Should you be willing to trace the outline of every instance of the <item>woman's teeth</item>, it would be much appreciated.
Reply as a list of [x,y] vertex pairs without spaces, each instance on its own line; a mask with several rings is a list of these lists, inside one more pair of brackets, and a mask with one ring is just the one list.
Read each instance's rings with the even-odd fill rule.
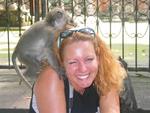
[[84,79],[88,78],[89,75],[81,75],[83,76],[78,76],[79,79]]

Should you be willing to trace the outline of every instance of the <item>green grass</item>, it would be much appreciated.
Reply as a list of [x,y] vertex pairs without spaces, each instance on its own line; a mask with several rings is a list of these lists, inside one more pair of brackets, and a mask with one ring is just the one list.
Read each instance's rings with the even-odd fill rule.
[[[136,52],[137,50],[137,56],[138,60],[145,60],[145,58],[148,58],[149,54],[149,49],[148,45],[137,45],[137,49],[136,51],[135,45],[131,44],[125,44],[124,47],[124,57],[127,59],[131,60],[135,59]],[[111,49],[114,54],[114,55],[118,56],[122,56],[122,54],[123,48],[121,44],[113,44]]]
[[[9,31],[9,32],[14,31],[20,31],[20,29],[22,33],[23,32],[26,30],[21,27],[21,29],[18,27],[8,27]],[[3,32],[7,30],[7,26],[5,27],[0,27],[0,31]]]
[[1,54],[0,52],[0,58],[4,59],[2,58],[8,58],[8,54]]
[[[149,56],[149,49],[148,45],[137,45],[137,56],[138,60],[142,61],[148,58]],[[135,45],[131,44],[127,44],[125,45],[124,46],[124,55],[125,59],[130,60],[134,60],[135,58]],[[122,56],[122,45],[120,44],[113,44],[111,49],[114,54],[114,55],[118,56]],[[7,52],[2,54],[1,52],[0,54],[0,58],[6,58],[8,57],[8,53]],[[4,49],[0,49],[0,52],[7,51],[8,49],[6,48],[2,48]],[[10,48],[10,51],[13,51],[14,49],[15,48]]]
[[[0,52],[7,51],[8,51],[8,49],[9,48],[2,48],[4,49],[0,49]],[[14,48],[10,48],[9,50],[12,51],[14,50]]]

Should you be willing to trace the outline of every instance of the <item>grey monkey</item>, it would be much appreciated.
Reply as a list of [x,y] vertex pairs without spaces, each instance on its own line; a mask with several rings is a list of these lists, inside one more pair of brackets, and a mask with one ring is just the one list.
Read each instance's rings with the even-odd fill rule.
[[[59,33],[66,29],[67,29],[74,26],[75,25],[72,20],[66,13],[63,9],[59,8],[55,8],[49,12],[44,20],[39,21],[33,24],[29,29],[25,31],[18,42],[18,43],[12,55],[12,59],[13,65],[17,73],[29,87],[33,87],[32,86],[28,81],[24,75],[26,74],[30,76],[36,76],[40,69],[40,64],[42,60],[47,60],[48,62],[58,73],[59,74],[61,73],[60,70],[58,62],[53,52],[53,49],[52,49],[54,41],[54,38],[59,36]],[[26,66],[26,72],[23,74],[18,65],[16,60],[18,57],[18,60]]]

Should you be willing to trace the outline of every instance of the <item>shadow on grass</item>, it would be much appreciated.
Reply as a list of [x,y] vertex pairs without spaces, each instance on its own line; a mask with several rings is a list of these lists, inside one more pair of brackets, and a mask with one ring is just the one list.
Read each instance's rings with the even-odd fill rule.
[[28,109],[11,109],[7,108],[9,109],[5,108],[7,109],[0,109],[0,113],[28,113]]
[[134,113],[150,113],[150,110],[140,109],[139,109]]
[[[27,109],[0,109],[0,113],[28,113],[30,111]],[[139,109],[137,110],[135,110],[137,111],[132,113],[150,113],[150,110]]]

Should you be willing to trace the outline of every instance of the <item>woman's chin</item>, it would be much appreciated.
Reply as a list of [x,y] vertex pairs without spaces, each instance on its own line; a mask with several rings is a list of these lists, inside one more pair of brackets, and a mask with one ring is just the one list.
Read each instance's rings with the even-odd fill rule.
[[91,86],[93,82],[84,82],[80,84],[80,87],[85,89],[86,88],[90,87]]

